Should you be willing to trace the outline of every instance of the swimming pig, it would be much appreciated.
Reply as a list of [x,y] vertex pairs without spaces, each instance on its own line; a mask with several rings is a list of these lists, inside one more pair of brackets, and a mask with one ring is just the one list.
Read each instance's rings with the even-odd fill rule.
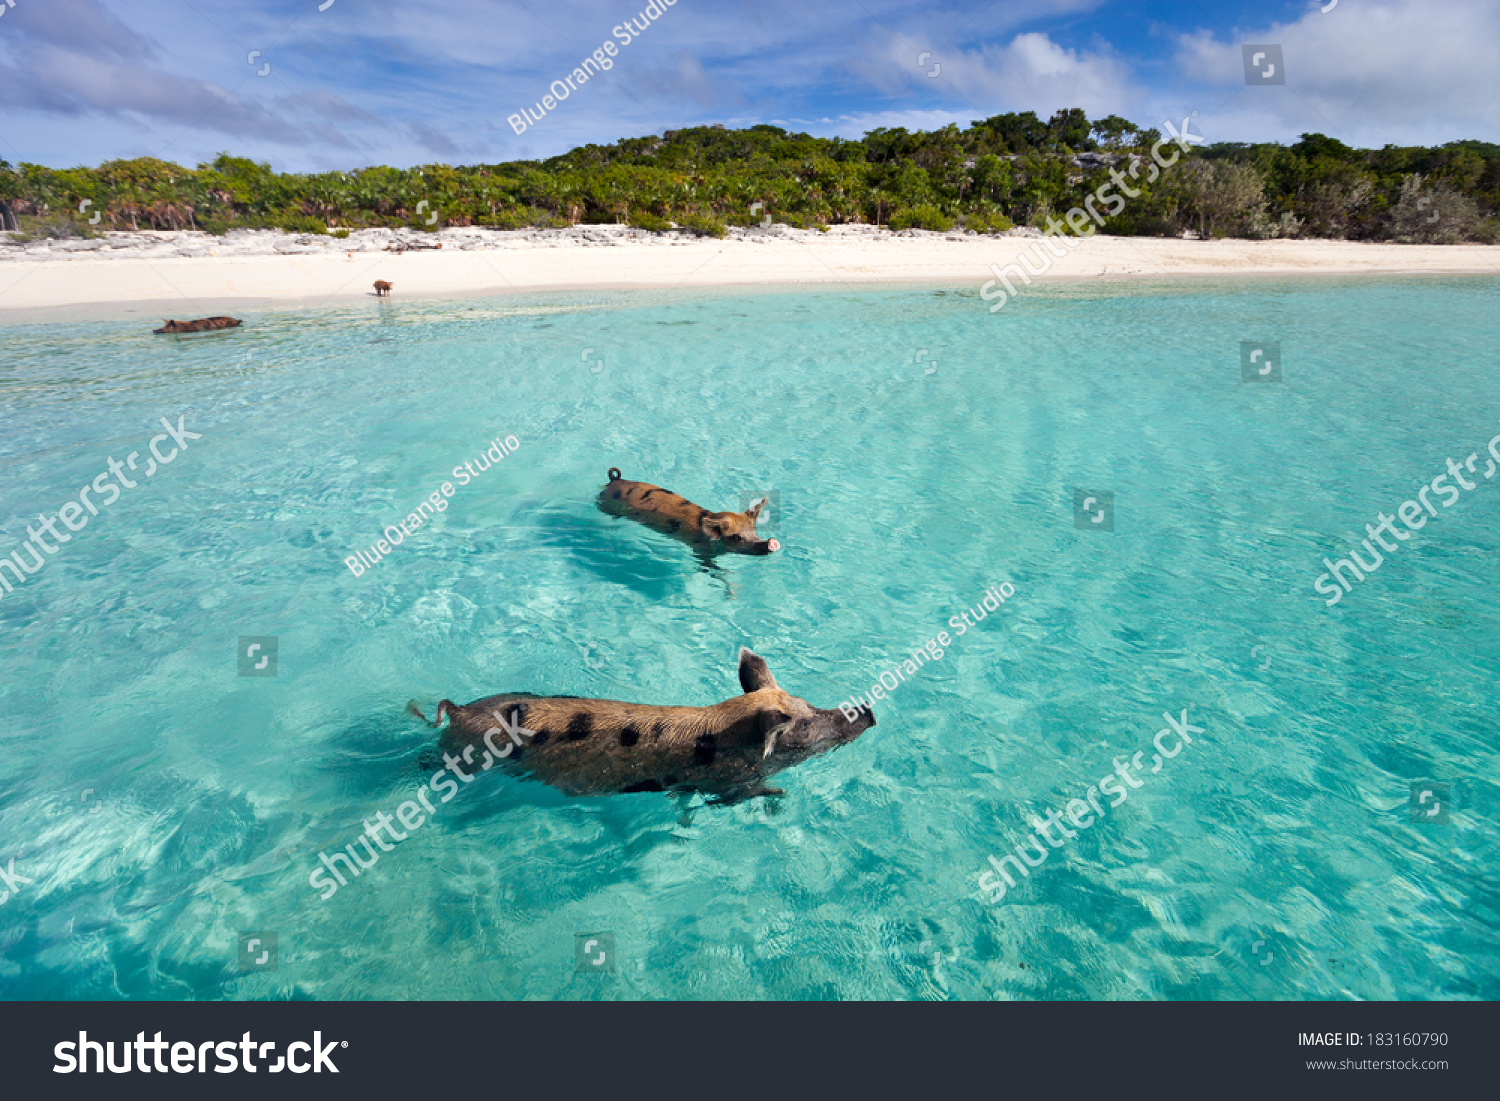
[[152,330],[156,334],[174,334],[197,333],[238,327],[243,323],[238,319],[226,316],[217,316],[186,322],[171,320],[164,321],[163,327]]
[[441,700],[434,725],[450,720],[438,743],[450,771],[467,782],[502,758],[511,768],[573,795],[649,792],[701,793],[724,805],[784,792],[764,785],[766,777],[849,742],[876,723],[872,711],[861,708],[853,722],[838,710],[820,710],[780,689],[763,659],[743,647],[739,653],[738,674],[743,694],[709,707],[642,705],[606,700],[513,693],[491,696],[463,706]]
[[779,550],[781,545],[775,538],[761,540],[755,529],[755,522],[766,502],[765,497],[756,501],[744,512],[711,512],[696,505],[677,494],[648,483],[624,480],[618,467],[608,470],[609,483],[600,492],[598,502],[600,509],[612,515],[625,516],[694,545],[706,555],[723,552],[757,555],[766,555]]

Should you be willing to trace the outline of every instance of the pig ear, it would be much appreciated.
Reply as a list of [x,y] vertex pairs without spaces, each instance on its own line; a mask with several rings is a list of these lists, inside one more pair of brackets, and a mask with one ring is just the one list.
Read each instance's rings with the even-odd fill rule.
[[744,692],[749,693],[765,688],[776,688],[777,684],[765,661],[747,648],[742,647],[739,656],[738,674],[740,683]]
[[776,748],[779,737],[787,728],[790,722],[790,717],[779,710],[769,710],[759,713],[759,722],[764,735],[762,759],[770,756]]
[[715,539],[721,539],[725,533],[725,528],[722,521],[712,517],[705,517],[701,522],[701,528],[704,534],[710,538]]
[[744,514],[753,524],[767,502],[768,498],[763,497],[753,502],[746,510]]

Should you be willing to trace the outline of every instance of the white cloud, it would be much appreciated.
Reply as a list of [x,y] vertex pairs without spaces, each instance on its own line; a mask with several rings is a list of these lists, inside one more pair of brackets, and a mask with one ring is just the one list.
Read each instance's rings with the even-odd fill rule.
[[[8,158],[59,164],[93,163],[145,147],[189,163],[224,149],[300,168],[347,165],[354,149],[365,163],[422,164],[436,158],[469,162],[553,155],[582,144],[713,122],[742,126],[783,117],[789,127],[852,137],[882,125],[929,129],[1006,112],[1081,107],[1093,117],[1117,113],[1149,127],[1196,109],[1207,140],[1294,140],[1301,131],[1319,130],[1355,145],[1434,144],[1464,136],[1500,141],[1500,1],[1488,0],[1345,0],[1326,16],[1313,8],[1295,21],[1228,29],[1213,8],[1203,8],[1203,31],[1158,33],[1127,56],[1104,39],[1068,37],[1103,0],[863,0],[853,5],[818,5],[799,0],[760,0],[752,5],[679,0],[604,72],[519,140],[503,121],[610,37],[611,27],[645,7],[645,0],[367,0],[319,11],[305,0],[268,0],[237,6],[146,0],[26,0],[7,12],[0,34],[0,147]],[[1284,44],[1288,86],[1245,87],[1238,46],[1247,40]],[[268,79],[246,79],[265,61],[275,66]]]
[[[1387,143],[1433,145],[1461,138],[1500,139],[1500,7],[1490,0],[1382,0],[1376,3],[1342,4],[1325,15],[1316,9],[1295,22],[1248,28],[1226,41],[1205,30],[1178,38],[1176,60],[1185,81],[1220,88],[1219,96],[1233,96],[1208,124],[1220,140],[1284,140],[1306,130],[1317,130],[1356,146],[1377,147]],[[1241,43],[1273,43],[1282,45],[1287,83],[1283,86],[1244,86]]]
[[742,103],[745,97],[732,83],[717,80],[707,72],[702,63],[685,51],[677,53],[673,69],[666,71],[646,70],[637,81],[631,81],[633,86],[670,97],[685,95],[703,110],[712,109],[726,102]]
[[872,50],[850,67],[873,87],[889,95],[914,88],[965,105],[970,118],[984,118],[1001,112],[1031,110],[1045,118],[1062,108],[1081,107],[1091,115],[1126,114],[1145,99],[1145,93],[1133,85],[1127,65],[1106,50],[1092,51],[1064,48],[1043,33],[1031,32],[1015,35],[1009,42],[966,50],[936,45],[921,39],[887,39],[881,51]]
[[164,139],[186,128],[206,128],[232,134],[280,142],[300,143],[304,136],[290,122],[236,96],[233,91],[213,83],[45,46],[32,52],[22,78],[34,89],[45,89],[45,108],[67,113],[91,111],[103,114],[132,113],[167,125]]

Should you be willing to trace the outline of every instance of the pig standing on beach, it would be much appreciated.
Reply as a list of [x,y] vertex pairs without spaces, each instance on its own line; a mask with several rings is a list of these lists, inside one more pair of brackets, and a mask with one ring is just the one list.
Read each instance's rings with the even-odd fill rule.
[[764,556],[779,550],[781,545],[776,539],[761,539],[755,529],[755,522],[766,502],[765,497],[753,502],[745,512],[711,512],[674,493],[648,483],[624,480],[618,467],[608,470],[609,483],[599,493],[598,506],[605,513],[630,518],[689,543],[707,555],[724,552]]
[[763,659],[743,647],[739,653],[738,675],[743,694],[709,707],[639,705],[608,700],[502,694],[459,705],[443,699],[438,706],[435,725],[450,720],[438,743],[449,770],[467,782],[502,758],[511,768],[573,795],[651,792],[700,793],[724,804],[784,793],[763,783],[768,776],[849,742],[876,723],[872,712],[862,709],[852,721],[838,710],[820,710],[780,689]]

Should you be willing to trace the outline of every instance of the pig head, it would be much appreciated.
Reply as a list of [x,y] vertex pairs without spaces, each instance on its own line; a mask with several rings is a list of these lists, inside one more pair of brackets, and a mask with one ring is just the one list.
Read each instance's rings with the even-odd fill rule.
[[784,792],[765,786],[764,779],[820,753],[845,745],[876,723],[873,714],[863,709],[852,722],[839,709],[821,710],[781,689],[763,659],[742,647],[737,672],[744,693],[709,707],[639,705],[606,700],[512,694],[497,695],[459,706],[445,699],[438,706],[436,726],[449,719],[438,744],[449,769],[459,776],[485,771],[502,760],[509,769],[543,781],[571,795],[647,792],[699,793],[724,803]]

